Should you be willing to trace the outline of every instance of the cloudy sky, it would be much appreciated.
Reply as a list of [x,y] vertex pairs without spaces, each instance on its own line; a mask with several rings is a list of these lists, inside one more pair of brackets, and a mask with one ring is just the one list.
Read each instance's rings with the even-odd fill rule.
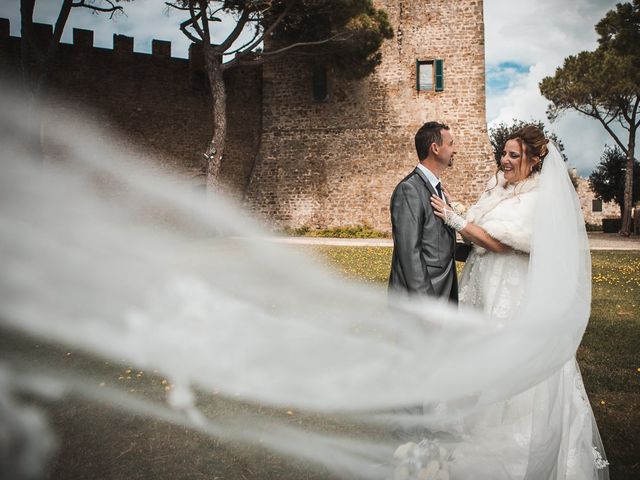
[[[508,122],[513,118],[546,120],[547,101],[540,95],[537,85],[542,78],[553,73],[568,55],[595,48],[597,36],[593,27],[619,0],[484,0],[486,45],[487,99],[487,120],[491,126],[502,121]],[[94,30],[95,45],[111,48],[113,32],[135,37],[134,51],[149,52],[152,37],[173,42],[173,56],[187,57],[188,42],[176,27],[185,16],[179,11],[167,11],[162,0],[137,0],[129,4],[123,3],[126,13],[110,21],[104,15],[93,15],[83,9],[73,9],[63,37],[63,42],[71,42],[72,27],[84,28]],[[582,175],[587,176],[598,161],[605,144],[614,144],[612,140],[597,121],[570,113],[548,126],[563,140],[571,167],[575,166]],[[19,36],[19,0],[0,0],[0,16],[11,19],[11,35]],[[36,21],[53,23],[62,0],[38,0],[35,15]]]

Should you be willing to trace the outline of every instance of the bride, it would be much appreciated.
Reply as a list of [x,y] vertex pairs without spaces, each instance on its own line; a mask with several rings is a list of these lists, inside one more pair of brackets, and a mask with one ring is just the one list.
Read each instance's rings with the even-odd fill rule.
[[[473,245],[461,276],[459,296],[461,303],[483,311],[486,318],[499,329],[513,321],[527,321],[522,318],[527,305],[539,304],[538,315],[528,321],[543,321],[545,307],[554,299],[535,297],[536,283],[554,274],[554,270],[563,268],[563,256],[567,249],[579,249],[580,245],[562,237],[562,233],[548,228],[559,220],[570,225],[577,223],[581,240],[586,238],[577,199],[557,147],[548,141],[541,130],[534,126],[525,126],[511,135],[505,143],[498,172],[488,183],[485,192],[463,218],[455,213],[439,198],[434,196],[431,201],[435,213]],[[493,463],[490,471],[483,471],[481,464],[469,466],[474,478],[545,479],[608,479],[608,466],[577,364],[574,356],[559,370],[533,387],[509,399],[492,403],[464,418],[462,430],[468,437],[464,444],[476,444],[495,449],[499,468]],[[558,253],[553,262],[536,255],[546,242],[554,242]],[[549,331],[549,350],[555,349],[554,334],[567,335],[562,327]],[[465,466],[460,466],[456,476],[455,460],[451,467],[452,478],[464,478]],[[544,213],[535,207],[542,201],[548,201],[553,207]],[[575,278],[577,289],[579,282],[588,283],[588,278]],[[541,362],[540,358],[532,358],[531,362]],[[572,333],[582,337],[581,331]]]

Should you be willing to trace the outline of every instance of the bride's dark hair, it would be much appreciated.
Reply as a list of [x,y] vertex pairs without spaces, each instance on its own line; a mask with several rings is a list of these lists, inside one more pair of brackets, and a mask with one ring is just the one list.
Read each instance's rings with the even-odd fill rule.
[[[545,136],[542,130],[538,127],[534,125],[526,125],[512,133],[506,138],[505,143],[511,140],[515,140],[519,145],[521,158],[527,157],[531,169],[525,178],[529,178],[532,174],[541,171],[544,158],[548,153],[548,149],[547,145],[549,141]],[[502,168],[501,162],[496,172],[496,178],[495,185],[487,190],[491,190],[498,186],[498,175]],[[537,164],[531,165],[531,157],[538,157],[540,161]]]
[[522,158],[527,157],[530,164],[531,158],[538,157],[540,162],[531,166],[531,170],[527,176],[529,176],[534,173],[540,171],[544,158],[548,153],[548,149],[547,144],[549,140],[545,136],[541,129],[534,125],[527,125],[517,130],[507,137],[506,141],[513,140],[517,141],[520,146],[520,149]]

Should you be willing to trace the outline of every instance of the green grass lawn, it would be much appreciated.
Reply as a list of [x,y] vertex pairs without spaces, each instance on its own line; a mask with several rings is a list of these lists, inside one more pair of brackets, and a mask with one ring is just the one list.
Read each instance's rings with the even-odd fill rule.
[[[611,466],[611,480],[640,479],[640,252],[594,251],[592,255],[593,288],[591,317],[577,356],[583,377]],[[391,258],[391,248],[375,247],[313,247],[317,253],[348,278],[386,286]]]
[[[291,461],[259,446],[220,441],[207,435],[143,416],[128,413],[101,403],[72,397],[36,402],[46,408],[51,423],[59,439],[58,455],[51,464],[51,479],[274,479],[309,480],[334,478],[322,468],[314,468],[302,461]],[[577,355],[611,466],[611,480],[640,479],[640,252],[593,252],[593,298],[591,320]],[[40,345],[27,338],[8,334],[0,336],[0,352],[55,369],[63,368],[77,372],[84,372],[92,379],[99,379],[101,386],[118,388],[137,393],[150,400],[162,400],[172,385],[154,372],[143,372],[124,362],[106,362],[63,349]],[[341,276],[370,284],[385,294],[391,251],[389,247],[297,247],[319,257]],[[348,433],[351,427],[332,420],[309,417],[293,411],[270,409],[248,405],[219,395],[215,392],[199,392],[199,403],[204,413],[213,418],[242,417],[250,413],[265,413],[270,417],[294,424],[308,423],[321,430]]]
[[593,286],[592,310],[589,324],[577,355],[584,379],[608,456],[612,465],[612,479],[640,479],[640,252],[592,252]]

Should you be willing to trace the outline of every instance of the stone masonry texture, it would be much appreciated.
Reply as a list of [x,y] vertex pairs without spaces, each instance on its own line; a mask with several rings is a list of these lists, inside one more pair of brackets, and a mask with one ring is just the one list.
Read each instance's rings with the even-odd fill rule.
[[[414,134],[424,122],[434,120],[444,122],[452,128],[457,146],[456,162],[444,176],[445,183],[456,198],[466,204],[475,201],[495,168],[487,135],[485,115],[485,91],[483,5],[481,0],[428,0],[419,2],[383,0],[375,3],[387,12],[396,35],[382,46],[382,63],[371,77],[357,81],[342,80],[338,72],[328,71],[328,98],[323,102],[314,101],[312,90],[313,63],[307,59],[292,57],[264,65],[263,80],[262,141],[245,200],[251,208],[277,225],[292,226],[306,225],[315,228],[363,224],[382,230],[390,230],[389,200],[395,185],[415,167],[417,160],[414,144]],[[416,91],[416,60],[444,59],[444,91]]]
[[[475,201],[495,168],[486,129],[483,4],[481,0],[429,1],[376,0],[376,5],[387,11],[396,35],[382,46],[382,63],[370,77],[359,81],[345,80],[337,71],[327,71],[327,100],[315,102],[312,89],[313,59],[291,55],[258,67],[230,69],[225,75],[228,99],[228,135],[221,173],[224,190],[275,227],[308,227],[319,228],[366,224],[380,230],[390,230],[389,200],[396,183],[414,169],[417,162],[413,139],[416,131],[426,121],[436,120],[449,124],[455,137],[457,153],[454,165],[443,178],[454,197],[467,205]],[[192,46],[189,59],[171,58],[171,43],[154,40],[151,54],[133,52],[134,38],[114,34],[114,49],[93,47],[93,32],[75,29],[73,45],[62,44],[51,84],[56,97],[65,101],[51,107],[89,110],[105,127],[114,130],[123,143],[150,152],[160,166],[192,179],[194,188],[203,188],[204,151],[211,137],[211,100],[198,49]],[[20,79],[20,38],[10,37],[8,21],[0,20],[0,77]],[[416,60],[444,60],[444,91],[416,91]],[[39,25],[38,30],[43,39],[51,35],[51,26]]]
[[[112,132],[123,146],[143,151],[155,161],[157,167],[189,179],[196,189],[204,184],[205,163],[202,155],[211,138],[211,101],[208,85],[197,50],[191,59],[171,58],[171,42],[152,41],[152,54],[134,52],[134,38],[114,34],[113,49],[93,47],[93,31],[74,29],[73,44],[61,44],[50,83],[47,107],[68,114],[79,111]],[[261,98],[261,68],[240,68],[229,71],[227,76],[229,121],[228,152],[222,174],[227,192],[239,199],[248,182],[260,137]],[[0,80],[20,84],[20,38],[9,36],[9,22],[0,18]],[[43,42],[51,37],[52,26],[37,24],[38,38]]]

